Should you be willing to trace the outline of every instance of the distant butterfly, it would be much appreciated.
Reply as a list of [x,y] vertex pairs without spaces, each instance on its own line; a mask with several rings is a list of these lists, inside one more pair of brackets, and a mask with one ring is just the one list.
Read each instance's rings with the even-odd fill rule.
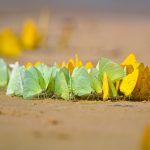
[[40,37],[37,27],[34,21],[32,20],[27,20],[24,24],[22,30],[21,37],[21,41],[24,48],[28,50],[31,50],[35,48],[39,45]]
[[19,41],[17,37],[13,31],[12,29],[8,28],[4,29],[0,34],[0,55],[12,57],[16,56],[20,56],[21,52],[21,47]]

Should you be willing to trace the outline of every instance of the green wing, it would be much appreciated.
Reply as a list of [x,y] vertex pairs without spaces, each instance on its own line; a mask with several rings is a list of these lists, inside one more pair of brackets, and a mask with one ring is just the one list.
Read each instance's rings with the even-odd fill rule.
[[55,79],[57,72],[59,72],[60,69],[55,66],[51,66],[53,67],[50,67],[50,75],[51,73],[50,78],[49,84],[47,89],[48,93],[53,93],[55,90]]
[[22,96],[23,94],[23,78],[25,70],[23,67],[19,66],[19,64],[17,61],[11,73],[10,79],[8,85],[7,89],[7,93],[6,94],[10,96],[14,96],[14,95],[18,96]]
[[5,63],[3,59],[0,59],[0,87],[4,87],[7,86],[9,78],[8,68],[6,63]]
[[60,72],[57,72],[55,80],[55,92],[54,92],[57,96],[62,98],[66,100],[69,100],[69,94],[70,94],[68,85],[66,79],[66,78],[62,70],[58,71]]
[[44,80],[37,69],[33,67],[30,67],[29,69],[25,71],[24,75],[23,84],[23,98],[26,99],[31,99],[35,97],[40,96],[40,93],[41,95],[44,90],[45,90],[43,84],[44,86]]
[[47,89],[50,81],[51,74],[52,72],[51,73],[50,69],[47,65],[43,64],[39,64],[36,68],[39,70],[45,82],[45,89]]
[[110,94],[109,95],[113,98],[115,98],[117,96],[117,92],[113,82],[109,79],[109,78],[108,76],[108,81],[110,90]]
[[98,94],[101,94],[102,92],[102,83],[98,78],[98,73],[99,73],[97,69],[93,68],[90,72],[89,75],[90,73],[91,85],[92,89]]
[[124,69],[120,67],[120,65],[111,61],[110,59],[105,58],[101,58],[101,59],[98,64],[96,68],[99,70],[99,77],[102,81],[102,79],[104,72],[106,72],[111,81],[114,82],[123,78],[125,75]]
[[80,67],[82,68],[75,68],[72,74],[71,81],[71,87],[72,93],[76,96],[87,96],[93,92],[93,90],[91,86],[90,76],[89,75],[87,71],[84,67]]

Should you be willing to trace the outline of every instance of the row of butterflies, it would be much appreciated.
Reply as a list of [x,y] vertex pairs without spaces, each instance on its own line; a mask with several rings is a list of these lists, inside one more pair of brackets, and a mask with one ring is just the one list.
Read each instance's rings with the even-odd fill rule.
[[97,98],[105,100],[123,97],[131,99],[141,100],[145,99],[148,100],[150,95],[150,67],[145,67],[143,63],[138,63],[134,54],[131,53],[123,62],[121,65],[114,62],[109,59],[105,58],[101,58],[96,66],[88,69],[83,65],[79,67],[75,66],[72,71],[70,71],[71,67],[56,65],[50,67],[43,63],[40,63],[36,65],[27,67],[21,65],[17,62],[13,65],[11,65],[11,72],[4,60],[0,59],[0,87],[6,87],[6,95],[11,96],[17,96],[25,98],[23,99],[43,98],[48,97],[55,98],[59,98],[67,100],[76,99],[76,98],[80,99],[87,98],[91,97],[96,99]]

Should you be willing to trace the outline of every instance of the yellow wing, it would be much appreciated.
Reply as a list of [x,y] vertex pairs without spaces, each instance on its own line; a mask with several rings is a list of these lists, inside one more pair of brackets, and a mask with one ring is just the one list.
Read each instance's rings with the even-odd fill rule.
[[29,50],[36,48],[38,46],[40,37],[39,34],[38,29],[37,31],[37,27],[33,20],[29,20],[25,22],[23,26],[21,37],[22,43],[24,48],[27,49],[31,49]]
[[120,85],[120,91],[126,96],[130,96],[134,89],[136,85],[138,79],[139,71],[138,69],[135,69],[132,73],[123,78],[123,79]]
[[25,65],[25,69],[28,69],[34,65],[30,62],[29,62]]
[[104,72],[103,77],[103,84],[102,88],[103,92],[103,100],[107,100],[109,97],[109,86],[108,77],[106,72]]
[[89,70],[87,69],[92,69],[93,67],[93,66],[92,62],[87,62],[85,66],[86,69]]
[[144,130],[144,132],[142,136],[141,143],[141,150],[150,150],[150,125],[147,125]]
[[118,92],[120,83],[120,79],[119,81],[116,81],[116,83],[115,87],[117,92]]
[[79,60],[78,55],[75,55],[75,63],[76,67],[79,67],[83,66],[83,65],[82,61]]
[[70,75],[71,75],[73,71],[75,66],[73,64],[70,60],[69,62],[68,65],[67,69],[68,68]]
[[140,89],[140,93],[139,91],[141,98],[146,98],[147,99],[149,97],[150,93],[150,79],[149,81],[150,77],[150,72],[148,67],[147,66],[144,70],[144,71],[141,84]]
[[144,67],[144,64],[140,64],[139,67],[139,75],[137,83],[135,88],[133,92],[133,94],[134,98],[138,98],[142,99],[146,98],[147,99],[149,97],[150,93],[150,71],[148,67]]
[[124,66],[128,66],[132,65],[134,67],[132,68],[137,68],[139,64],[138,63],[134,54],[132,53],[130,54],[129,54],[127,58],[123,61],[121,65]]
[[10,57],[19,56],[21,53],[21,49],[19,41],[17,37],[13,31],[9,28],[7,28],[3,30],[0,34],[0,54],[6,56],[12,56]]

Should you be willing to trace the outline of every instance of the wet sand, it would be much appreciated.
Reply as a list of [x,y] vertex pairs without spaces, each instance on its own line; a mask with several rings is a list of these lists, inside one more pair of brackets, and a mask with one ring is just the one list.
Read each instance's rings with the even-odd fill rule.
[[[116,102],[86,101],[70,102],[72,101],[54,100],[49,99],[43,100],[32,100],[28,101],[21,98],[13,97],[13,98],[5,96],[4,90],[0,90],[0,149],[5,150],[10,150],[23,149],[21,150],[32,149],[42,150],[57,149],[72,150],[76,149],[97,150],[101,149],[106,150],[136,150],[139,148],[140,140],[144,126],[150,121],[150,102],[136,102],[120,101]],[[34,62],[38,60],[44,61],[48,64],[52,64],[55,62],[60,62],[74,56],[74,54],[78,54],[83,61],[91,60],[96,64],[98,60],[101,56],[110,58],[120,63],[128,54],[131,51],[135,52],[139,61],[142,61],[147,64],[150,64],[149,56],[150,38],[150,19],[144,18],[129,18],[125,17],[115,18],[95,16],[77,17],[78,16],[71,17],[75,25],[70,41],[69,47],[65,49],[61,49],[56,46],[61,33],[62,26],[67,15],[58,16],[54,16],[50,25],[49,38],[49,47],[46,49],[28,52],[24,52],[22,56],[16,59],[23,64],[29,61]],[[20,16],[13,16],[8,19],[1,18],[0,26],[2,27],[7,24],[8,24],[18,31],[21,21],[25,18]],[[12,63],[16,61],[15,59],[6,58],[7,62]]]

